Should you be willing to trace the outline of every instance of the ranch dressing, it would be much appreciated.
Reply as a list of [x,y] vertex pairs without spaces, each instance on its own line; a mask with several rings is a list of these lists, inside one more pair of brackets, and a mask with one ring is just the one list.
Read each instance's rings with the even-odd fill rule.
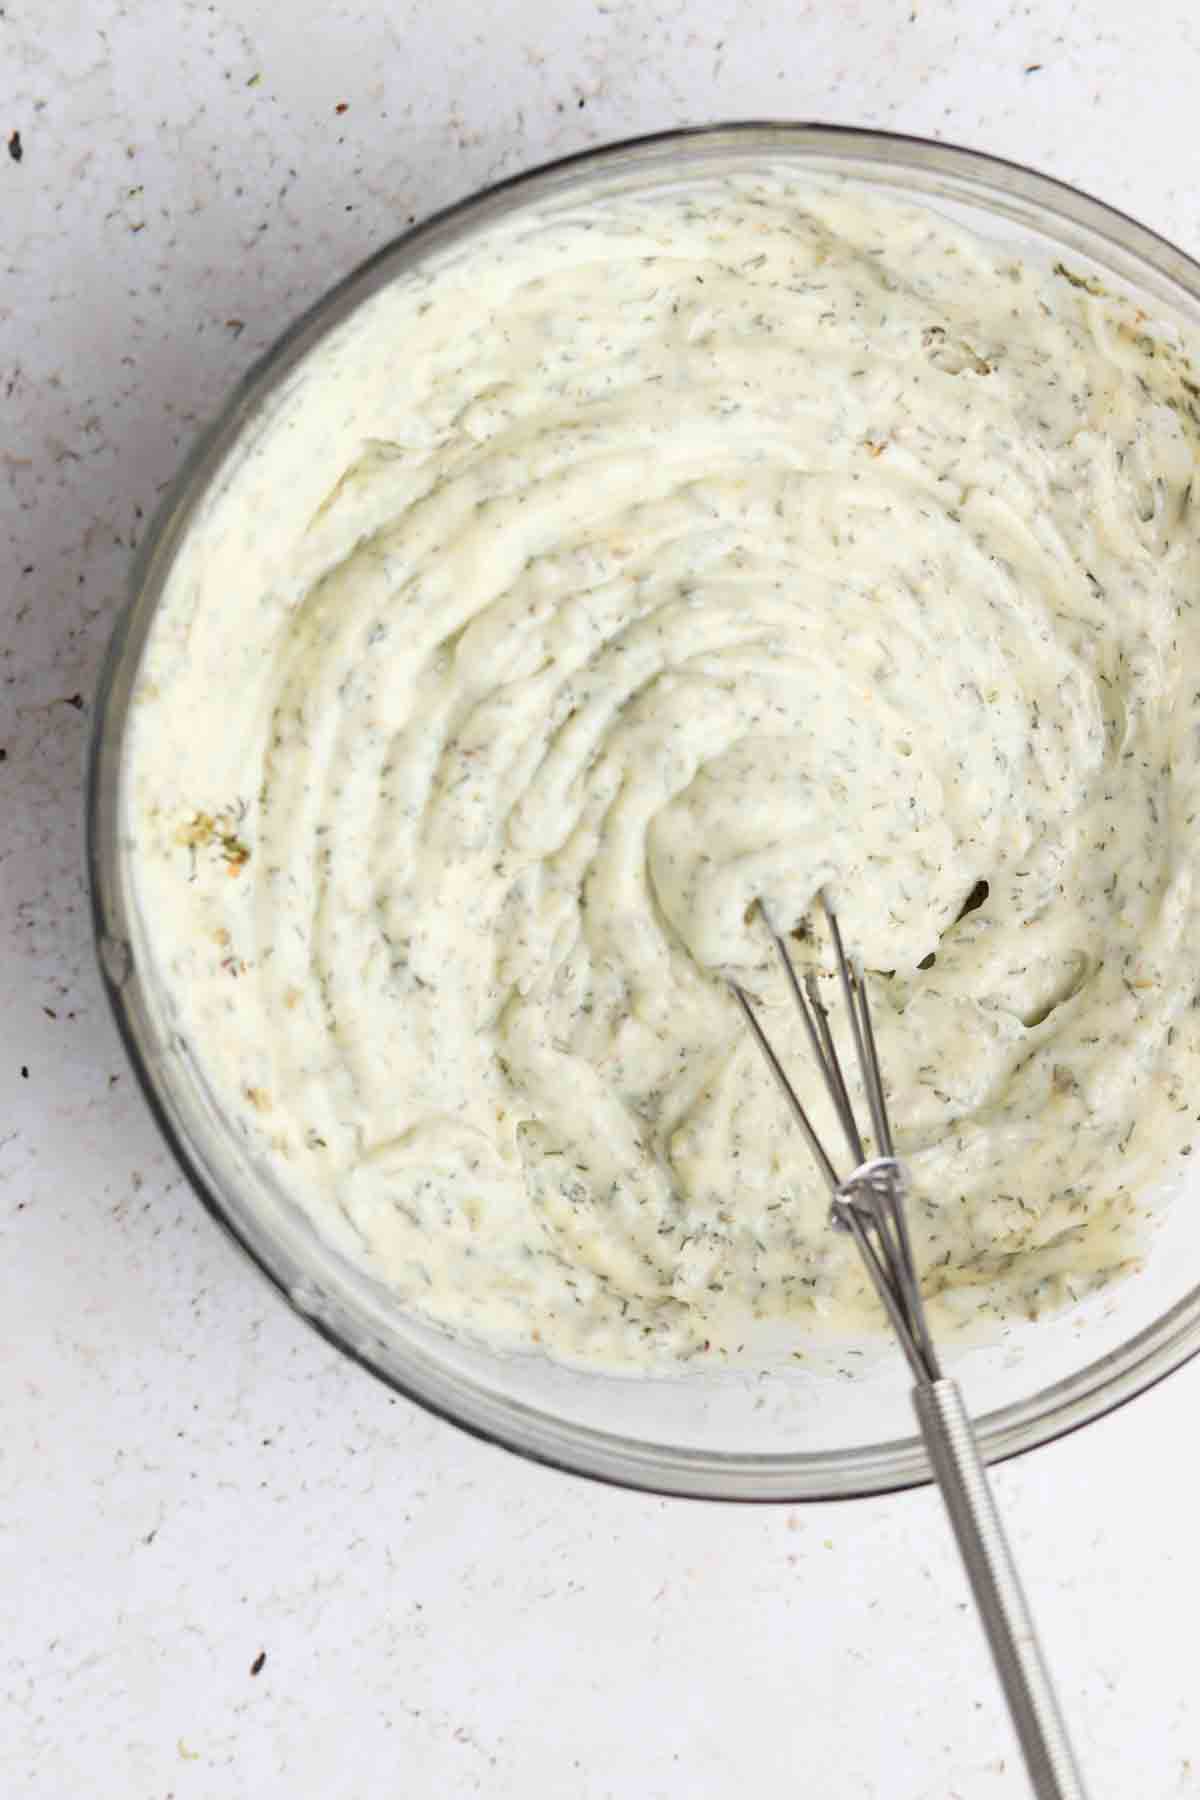
[[938,217],[845,187],[801,185],[770,172],[527,214],[380,293],[309,356],[252,426],[178,555],[148,644],[135,700],[124,799],[131,877],[151,961],[217,1102],[321,1228],[426,1317],[495,1341],[626,1368],[725,1356],[768,1327],[793,1343],[877,1321],[852,1242],[829,1229],[827,1195],[738,1016],[726,976],[753,992],[826,1141],[838,1141],[754,904],[760,901],[836,995],[812,902],[827,884],[867,976],[899,1151],[911,1169],[913,1236],[938,1326],[1036,1312],[1084,1293],[1131,1263],[1146,1198],[1190,1153],[1198,1070],[1195,862],[1200,676],[1197,390],[1186,359],[1163,331],[1071,270],[1028,267]]

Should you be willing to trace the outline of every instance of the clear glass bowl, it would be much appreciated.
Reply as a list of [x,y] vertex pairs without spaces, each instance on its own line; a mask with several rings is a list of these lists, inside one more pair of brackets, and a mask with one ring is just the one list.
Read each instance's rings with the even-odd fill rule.
[[[1018,166],[934,142],[829,126],[748,124],[669,133],[565,159],[474,196],[401,237],[337,286],[291,329],[245,379],[187,461],[137,557],[130,602],[115,631],[99,689],[88,791],[89,861],[98,952],[115,1015],[152,1111],[201,1199],[285,1296],[323,1335],[407,1396],[486,1439],[563,1469],[658,1492],[716,1498],[790,1501],[860,1495],[919,1483],[931,1477],[923,1447],[911,1433],[904,1360],[889,1343],[862,1359],[831,1357],[785,1371],[691,1373],[658,1379],[613,1377],[552,1364],[530,1355],[501,1355],[423,1324],[319,1237],[311,1222],[252,1164],[240,1139],[226,1126],[175,1036],[125,863],[123,764],[131,691],[165,580],[183,541],[237,462],[236,446],[313,348],[384,284],[524,207],[664,184],[765,162],[854,180],[949,213],[976,232],[1051,263],[1066,254],[1156,313],[1200,330],[1200,267],[1161,238],[1091,198]],[[1092,1420],[1145,1389],[1200,1350],[1200,1196],[1185,1191],[1165,1214],[1142,1271],[1063,1317],[1012,1327],[1000,1340],[965,1352],[954,1362],[990,1460],[1021,1452]]]

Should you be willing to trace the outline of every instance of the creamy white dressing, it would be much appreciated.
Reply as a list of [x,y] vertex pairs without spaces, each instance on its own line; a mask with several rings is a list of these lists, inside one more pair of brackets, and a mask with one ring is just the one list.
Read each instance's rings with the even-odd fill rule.
[[124,793],[132,875],[152,963],[218,1103],[322,1228],[427,1317],[504,1342],[625,1367],[731,1354],[767,1325],[793,1342],[875,1321],[853,1245],[829,1229],[827,1196],[742,1025],[724,977],[751,989],[831,1144],[837,1141],[753,903],[829,973],[819,937],[804,936],[816,892],[827,883],[867,970],[896,1133],[913,1178],[913,1237],[943,1322],[1041,1311],[1129,1265],[1146,1196],[1191,1148],[1200,1047],[1194,874],[1200,684],[1197,394],[1183,352],[1130,306],[889,200],[764,174],[528,216],[372,300],[306,361],[248,436],[179,555],[145,654]]

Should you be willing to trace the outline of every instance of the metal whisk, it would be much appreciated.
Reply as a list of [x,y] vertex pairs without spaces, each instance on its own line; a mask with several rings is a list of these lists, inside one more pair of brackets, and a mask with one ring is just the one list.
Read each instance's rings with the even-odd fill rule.
[[914,1375],[913,1402],[920,1429],[946,1506],[1037,1800],[1085,1800],[1085,1791],[958,1384],[942,1374],[927,1322],[905,1214],[905,1176],[893,1143],[862,969],[848,960],[834,909],[821,895],[869,1113],[874,1154],[869,1155],[855,1117],[826,1008],[811,973],[802,984],[786,944],[761,908],[846,1142],[852,1168],[840,1178],[743,988],[731,982],[732,991],[831,1192],[833,1225],[852,1234]]

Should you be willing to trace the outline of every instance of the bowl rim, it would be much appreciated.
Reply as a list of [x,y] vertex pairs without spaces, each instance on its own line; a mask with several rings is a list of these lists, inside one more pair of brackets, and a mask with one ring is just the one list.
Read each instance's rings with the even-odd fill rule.
[[[1167,239],[1108,204],[1016,161],[927,137],[851,125],[767,119],[683,126],[622,139],[556,157],[473,191],[388,240],[300,313],[254,362],[192,444],[161,500],[133,560],[126,595],[111,634],[96,687],[85,783],[85,853],[94,940],[104,990],[143,1096],[173,1155],[203,1207],[278,1294],[328,1342],[410,1401],[479,1438],[549,1467],[612,1485],[676,1497],[773,1503],[855,1498],[919,1486],[933,1479],[924,1448],[916,1437],[834,1452],[724,1453],[647,1444],[567,1420],[452,1377],[443,1384],[385,1365],[326,1308],[306,1303],[299,1269],[287,1267],[283,1248],[206,1179],[177,1124],[131,1011],[138,984],[131,956],[118,841],[120,783],[131,695],[149,631],[171,566],[208,487],[250,418],[319,341],[398,274],[521,203],[566,187],[578,177],[620,163],[650,162],[671,149],[707,148],[811,155],[812,169],[853,158],[878,169],[933,172],[994,198],[999,190],[1044,207],[1054,225],[1072,224],[1200,299],[1200,265]],[[1125,1343],[1030,1397],[981,1416],[976,1422],[982,1453],[989,1463],[1023,1454],[1115,1411],[1200,1353],[1200,1284]]]

